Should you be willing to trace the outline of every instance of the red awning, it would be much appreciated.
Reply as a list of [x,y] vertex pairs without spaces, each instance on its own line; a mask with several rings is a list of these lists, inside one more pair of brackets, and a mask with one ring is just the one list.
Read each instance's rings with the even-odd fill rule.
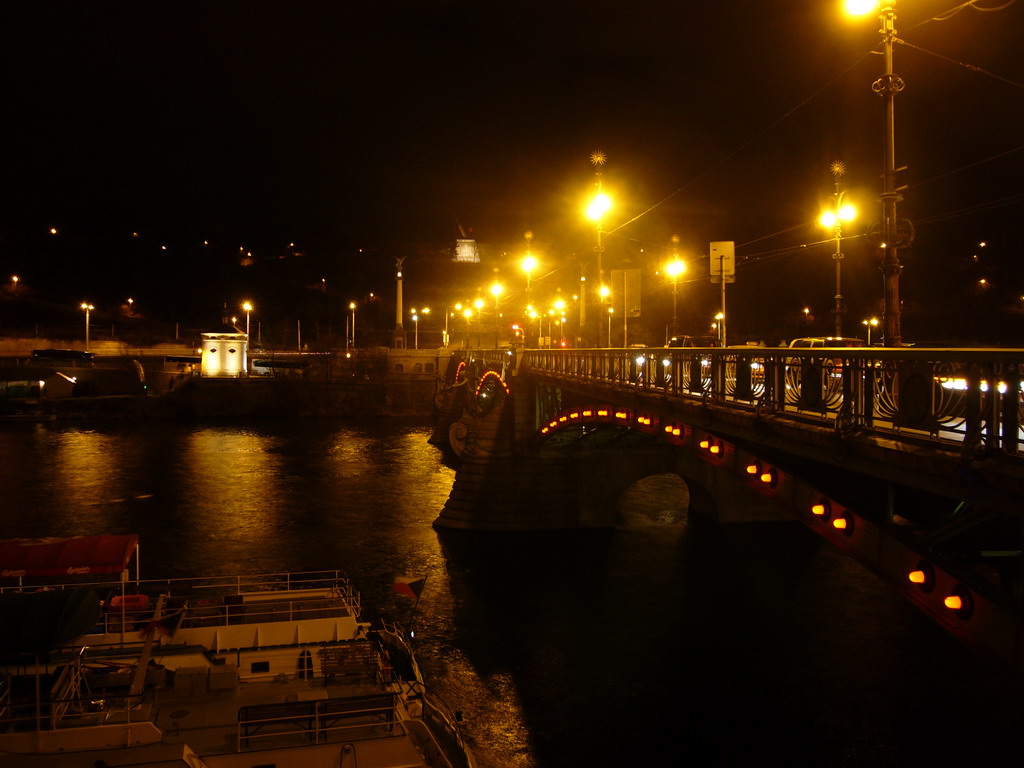
[[72,538],[16,539],[0,541],[0,577],[31,577],[121,573],[125,570],[135,550],[138,539],[137,534],[125,535],[106,535]]

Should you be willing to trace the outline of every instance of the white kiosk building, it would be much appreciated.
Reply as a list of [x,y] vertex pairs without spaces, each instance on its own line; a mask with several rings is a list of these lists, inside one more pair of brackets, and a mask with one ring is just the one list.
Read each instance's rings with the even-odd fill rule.
[[236,332],[222,332],[220,333],[202,333],[201,368],[201,376],[206,377],[233,378],[246,377],[248,373],[247,352],[248,334]]

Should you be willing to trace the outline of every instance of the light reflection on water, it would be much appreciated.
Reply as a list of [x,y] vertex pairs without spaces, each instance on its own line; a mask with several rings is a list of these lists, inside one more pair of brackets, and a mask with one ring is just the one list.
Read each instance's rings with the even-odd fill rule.
[[[752,762],[777,753],[806,766],[1021,765],[1017,727],[1024,713],[1016,684],[966,652],[863,569],[798,526],[786,524],[719,526],[688,518],[678,478],[656,476],[632,489],[615,530],[512,534],[437,532],[431,526],[451,488],[454,473],[428,443],[425,425],[391,420],[353,424],[319,421],[202,425],[159,423],[92,428],[10,425],[0,431],[0,483],[5,499],[0,538],[138,532],[144,577],[340,568],[349,571],[363,595],[368,620],[382,614],[417,626],[423,668],[450,703],[463,711],[482,768],[651,765],[668,752],[674,762]],[[389,588],[395,574],[426,575],[427,587],[417,612]]]

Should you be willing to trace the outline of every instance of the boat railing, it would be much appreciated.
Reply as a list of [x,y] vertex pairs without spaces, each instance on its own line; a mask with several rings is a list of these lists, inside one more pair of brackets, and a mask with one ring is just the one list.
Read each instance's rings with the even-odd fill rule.
[[239,752],[255,748],[268,749],[273,744],[313,743],[318,744],[338,739],[355,740],[403,735],[407,732],[398,711],[397,695],[391,692],[311,701],[299,701],[247,706],[239,710],[237,732],[237,748]]
[[427,723],[453,768],[469,768],[469,749],[462,734],[460,724],[461,714],[453,710],[441,696],[421,682],[415,682],[413,687],[420,694],[423,705],[422,719]]
[[22,592],[84,587],[96,591],[101,597],[131,594],[151,594],[184,595],[202,592],[213,596],[273,594],[292,591],[325,590],[350,602],[356,609],[360,605],[360,596],[345,573],[338,570],[327,571],[289,572],[235,576],[220,576],[114,581],[75,581],[71,583],[46,583],[0,586],[0,593],[12,591]]
[[142,697],[125,692],[112,696],[108,695],[98,696],[90,692],[85,681],[86,675],[79,658],[64,666],[49,690],[48,694],[41,694],[39,699],[15,701],[12,691],[11,676],[7,676],[0,686],[0,730],[7,729],[13,731],[56,730],[116,721],[130,726],[133,721],[133,711],[140,705]]

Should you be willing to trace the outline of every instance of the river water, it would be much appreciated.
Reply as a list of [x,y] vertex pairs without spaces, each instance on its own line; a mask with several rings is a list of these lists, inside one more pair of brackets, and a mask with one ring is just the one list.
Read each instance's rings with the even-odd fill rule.
[[[123,533],[140,534],[143,577],[342,568],[362,591],[368,620],[379,614],[414,625],[424,673],[454,708],[460,709],[481,768],[528,768],[734,764],[770,761],[802,766],[1018,766],[1023,764],[1021,683],[965,649],[865,570],[794,522],[717,526],[685,513],[685,490],[668,478],[653,479],[625,499],[620,524],[614,530],[509,534],[436,531],[431,525],[449,493],[454,474],[427,440],[429,428],[420,422],[389,419],[350,423],[311,420],[208,425],[163,422],[104,426],[5,425],[0,431],[0,538]],[[394,575],[427,576],[426,589],[414,615],[412,602],[389,591]]]

